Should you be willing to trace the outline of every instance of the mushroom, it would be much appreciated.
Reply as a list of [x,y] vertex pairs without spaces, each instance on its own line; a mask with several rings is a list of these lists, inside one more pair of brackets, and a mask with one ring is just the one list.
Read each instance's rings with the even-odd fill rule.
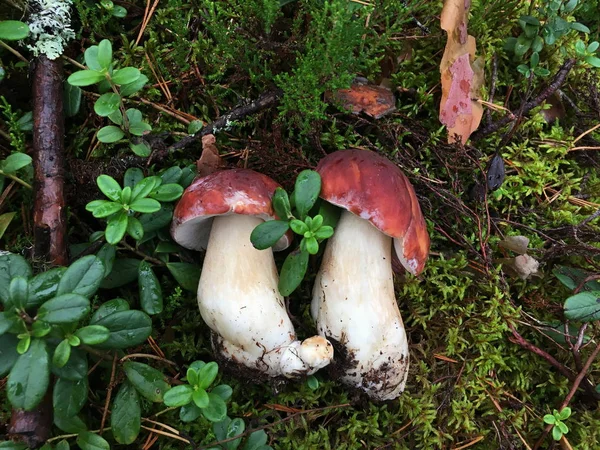
[[322,159],[317,168],[322,178],[321,198],[344,209],[332,237],[328,242],[313,290],[311,313],[320,334],[335,344],[337,372],[342,372],[341,381],[365,392],[372,398],[378,400],[390,400],[398,397],[405,387],[409,364],[409,356],[407,338],[395,296],[392,269],[392,239],[397,257],[405,268],[414,275],[421,273],[428,255],[430,241],[419,205],[412,186],[400,169],[385,158],[369,151],[345,150],[333,153]]
[[[271,197],[279,185],[267,176],[245,169],[234,169],[213,173],[197,180],[187,188],[175,209],[171,232],[175,241],[187,248],[206,251],[198,289],[198,303],[202,318],[213,332],[213,346],[223,357],[272,377],[283,375],[288,378],[311,374],[329,363],[333,355],[332,345],[320,335],[299,342],[278,289],[278,277],[272,250],[256,250],[249,239],[253,229],[263,221],[276,218],[271,203]],[[291,243],[291,234],[285,234],[273,249],[282,251]]]

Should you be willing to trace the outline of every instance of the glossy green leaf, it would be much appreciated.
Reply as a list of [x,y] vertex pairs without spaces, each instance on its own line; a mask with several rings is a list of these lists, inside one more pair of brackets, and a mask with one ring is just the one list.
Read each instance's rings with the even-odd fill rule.
[[150,197],[158,201],[163,202],[171,202],[176,200],[180,198],[183,193],[183,187],[178,184],[172,183],[164,184],[160,186],[154,191],[150,195]]
[[71,347],[67,339],[63,339],[56,348],[52,359],[52,363],[54,367],[60,368],[64,367],[67,363],[70,358],[71,351]]
[[107,175],[103,174],[97,178],[97,184],[101,192],[107,197],[111,200],[115,202],[119,202],[121,197],[121,192],[122,190],[118,182],[113,178]]
[[82,90],[78,87],[72,85],[68,83],[64,83],[63,90],[63,100],[64,106],[63,110],[66,117],[74,117],[79,113],[81,104]]
[[207,407],[209,403],[209,397],[207,392],[203,389],[194,390],[194,391],[192,395],[192,400],[197,407],[201,409]]
[[144,397],[153,402],[162,402],[165,392],[169,390],[170,386],[164,380],[164,375],[159,371],[146,364],[128,361],[123,366],[128,379],[138,392]]
[[29,448],[25,444],[17,442],[15,442],[11,440],[6,440],[8,441],[4,441],[0,442],[0,450],[28,450]]
[[202,367],[198,372],[198,387],[203,388],[201,389],[206,389],[213,383],[216,378],[218,374],[218,364],[215,362],[209,362]]
[[223,384],[217,386],[211,390],[211,394],[212,393],[219,396],[224,401],[225,401],[229,400],[232,395],[233,391],[231,387],[228,385]]
[[125,444],[130,444],[134,442],[140,432],[141,426],[141,409],[138,394],[132,385],[126,381],[121,386],[114,400],[111,413],[111,427],[113,435],[118,443]]
[[192,401],[193,390],[191,386],[187,385],[181,385],[172,388],[166,392],[165,392],[163,400],[166,406],[171,407],[177,407],[186,405]]
[[9,297],[12,304],[17,308],[22,309],[26,306],[28,298],[28,283],[26,278],[18,276],[12,279],[9,288]]
[[180,419],[184,422],[189,423],[187,422],[192,422],[198,419],[202,414],[202,410],[197,407],[195,403],[191,402],[182,406],[180,410]]
[[132,199],[133,201],[141,199],[147,197],[154,189],[157,183],[159,177],[147,177],[139,180],[133,188],[132,193]]
[[128,129],[130,133],[136,136],[142,136],[146,134],[148,132],[152,130],[152,128],[148,123],[144,122],[138,122],[134,124],[130,124],[129,129]]
[[105,237],[108,243],[115,245],[119,243],[123,238],[127,230],[128,222],[128,217],[126,212],[122,210],[118,213],[110,217],[107,223],[107,229],[106,227]]
[[105,79],[105,75],[103,73],[93,70],[82,70],[73,73],[69,76],[67,80],[71,85],[76,86],[88,86],[99,82]]
[[106,341],[110,336],[110,330],[105,327],[97,325],[91,325],[78,329],[75,334],[84,344],[89,345],[95,345],[100,344]]
[[58,289],[58,285],[66,270],[64,267],[57,267],[41,273],[29,280],[29,287],[28,291],[29,295],[27,302],[27,308],[31,308],[38,307],[40,304],[56,295]]
[[80,416],[64,417],[55,414],[54,419],[54,424],[61,430],[67,433],[72,433],[76,434],[81,432],[87,430],[87,425],[81,420]]
[[9,298],[9,288],[12,278],[19,276],[26,278],[30,278],[32,274],[31,268],[28,262],[21,255],[5,252],[0,254],[0,299],[5,305]]
[[29,350],[25,353],[19,356],[9,375],[7,383],[7,396],[13,407],[28,410],[32,410],[40,403],[46,392],[49,384],[49,374],[50,374],[48,350],[44,341],[39,339],[34,339],[31,344]]
[[0,377],[4,377],[12,368],[19,357],[19,355],[16,349],[18,341],[15,335],[6,333],[8,334],[0,334]]
[[201,269],[198,265],[187,263],[167,263],[167,267],[177,282],[182,288],[192,292],[197,292],[199,282]]
[[[111,300],[104,303],[96,310],[92,316],[90,323],[93,325],[94,324],[101,319],[115,312],[121,311],[125,311],[129,310],[129,305],[127,301],[120,298],[115,299]],[[136,272],[137,274],[137,267]],[[138,262],[139,265],[139,259]]]
[[43,337],[49,334],[52,330],[52,326],[48,323],[39,319],[37,319],[32,325],[31,329],[31,333],[33,337]]
[[117,93],[109,92],[111,93],[106,93],[99,97],[94,104],[94,110],[98,115],[102,117],[106,117],[118,110],[120,105],[120,97]]
[[63,294],[45,302],[41,306],[38,312],[38,317],[51,324],[60,324],[79,321],[88,314],[90,310],[90,302],[86,297],[76,294]]
[[131,143],[129,144],[130,148],[135,155],[142,157],[146,157],[150,156],[151,152],[151,149],[146,143],[143,142],[136,144]]
[[98,132],[97,137],[100,142],[105,143],[113,143],[118,141],[124,137],[125,133],[118,127],[111,125],[101,128]]
[[321,177],[316,171],[310,170],[303,170],[298,176],[295,183],[294,198],[295,207],[302,220],[303,220],[314,205],[321,191]]
[[24,153],[17,152],[10,155],[4,159],[0,166],[0,169],[7,173],[13,174],[32,163],[32,158],[28,155]]
[[284,296],[289,296],[301,283],[305,275],[308,266],[309,254],[304,251],[296,250],[289,254],[283,264],[280,276],[279,285],[279,291]]
[[136,81],[141,75],[140,71],[136,68],[130,67],[126,67],[115,71],[111,77],[113,82],[118,85],[124,85],[132,83]]
[[131,96],[139,91],[147,84],[149,80],[147,76],[140,74],[140,76],[134,81],[130,83],[120,85],[120,94],[124,97]]
[[126,17],[127,13],[127,9],[119,5],[115,5],[112,10],[111,13],[111,14],[113,17],[122,18]]
[[104,277],[106,277],[112,270],[113,265],[116,257],[116,249],[114,245],[108,244],[104,244],[96,254],[97,258],[101,260],[104,266]]
[[570,28],[577,31],[588,34],[590,33],[590,29],[586,26],[580,23],[576,22],[571,22],[570,24]]
[[132,202],[130,206],[131,209],[137,212],[144,213],[154,213],[160,210],[161,206],[158,201],[150,198],[139,198]]
[[251,433],[246,442],[243,450],[263,450],[266,445],[268,440],[268,436],[264,430],[258,430]]
[[149,316],[142,311],[132,310],[115,312],[97,321],[95,324],[103,326],[109,329],[110,333],[110,338],[97,346],[101,348],[112,349],[121,349],[131,347],[143,343],[150,335],[152,331],[152,322]]
[[[6,230],[16,214],[16,212],[8,212],[10,213],[1,214],[0,217],[0,239],[2,238]],[[1,192],[1,187],[0,190]]]
[[9,311],[0,311],[0,335],[4,334],[14,326],[18,321],[18,317],[14,311],[14,310]]
[[97,218],[104,218],[116,213],[123,209],[123,205],[118,202],[104,201],[101,203],[95,203],[92,212],[93,216]]
[[58,377],[73,381],[81,380],[87,376],[88,366],[87,354],[83,351],[77,348],[72,348],[69,360],[65,366],[61,368],[54,366],[51,367],[52,373]]
[[127,284],[137,279],[138,271],[140,260],[132,258],[117,258],[114,263],[112,272],[101,282],[101,288],[106,289],[113,289]]
[[31,335],[27,334],[21,334],[17,336],[19,339],[16,349],[20,356],[21,355],[25,354],[29,349],[31,342]]
[[600,319],[600,291],[592,291],[590,292],[581,292],[568,298],[564,305],[565,313],[565,317],[570,320],[576,320],[584,322],[588,322],[598,320]]
[[173,213],[173,206],[168,204],[163,204],[158,212],[150,214],[144,214],[138,218],[142,224],[144,228],[145,233],[150,233],[161,229],[169,225],[172,219]]
[[98,46],[94,45],[85,50],[84,55],[84,59],[86,64],[89,69],[96,71],[101,71],[102,68],[98,61]]
[[209,402],[208,406],[202,409],[202,413],[206,419],[212,422],[219,422],[225,418],[227,414],[227,407],[225,403],[221,397],[213,393],[209,393]]
[[92,254],[81,258],[76,261],[69,266],[64,273],[58,285],[57,295],[72,293],[87,297],[89,297],[95,293],[99,287],[101,282],[104,277],[105,269],[104,265],[100,259]]
[[75,416],[79,413],[87,402],[88,392],[88,379],[85,377],[76,381],[59,378],[56,382],[53,389],[53,406],[55,415],[59,415],[66,418]]
[[110,450],[110,445],[105,439],[98,435],[87,431],[84,431],[79,433],[76,441],[81,450]]
[[150,264],[146,261],[142,261],[139,267],[138,280],[140,303],[143,310],[150,315],[159,314],[163,309],[163,302],[162,291],[159,280],[154,273]]
[[310,230],[309,229],[305,222],[297,219],[294,219],[290,221],[290,227],[294,232],[295,233],[299,235],[305,235],[303,234]]
[[26,38],[29,34],[29,26],[25,23],[20,21],[12,20],[0,20],[0,40],[21,40]]
[[143,226],[137,218],[130,216],[128,219],[127,229],[127,233],[134,239],[138,241],[142,239],[144,235],[144,231]]
[[275,245],[279,240],[289,229],[289,225],[288,221],[273,220],[260,223],[251,233],[250,239],[254,247],[259,250],[264,250]]
[[104,70],[108,70],[112,62],[112,45],[109,39],[103,39],[98,45],[97,60],[99,64]]
[[[124,185],[132,188],[133,191],[134,186],[144,178],[143,172],[140,168],[134,167],[135,168],[130,168],[125,172],[124,177]],[[133,193],[132,196],[133,199]]]
[[125,205],[127,205],[131,202],[132,196],[132,190],[130,187],[126,186],[122,189],[121,196],[121,203]]
[[292,216],[290,202],[287,192],[283,188],[277,187],[273,195],[272,200],[273,207],[278,218],[282,220],[288,220]]

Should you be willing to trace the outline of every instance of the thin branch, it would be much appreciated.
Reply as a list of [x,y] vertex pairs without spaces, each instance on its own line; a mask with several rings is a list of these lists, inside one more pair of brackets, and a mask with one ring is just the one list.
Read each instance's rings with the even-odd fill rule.
[[107,394],[100,426],[100,433],[104,432],[103,431],[108,412],[108,407],[110,403],[111,398],[113,389],[115,384],[115,376],[117,360],[117,355],[115,352],[113,359],[111,375],[107,392]]
[[492,123],[477,131],[471,136],[472,141],[477,141],[488,135],[493,133],[515,120],[515,117],[522,117],[536,107],[541,105],[544,101],[560,88],[565,81],[570,71],[574,66],[577,60],[573,59],[567,59],[564,63],[554,77],[551,83],[546,88],[541,91],[539,95],[532,100],[523,104],[519,110],[520,114],[509,114],[503,118],[496,122]]

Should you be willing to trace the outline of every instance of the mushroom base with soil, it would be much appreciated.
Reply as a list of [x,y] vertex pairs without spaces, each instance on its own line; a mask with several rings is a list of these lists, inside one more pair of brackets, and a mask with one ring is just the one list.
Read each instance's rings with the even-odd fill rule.
[[391,263],[392,253],[392,238],[381,232],[368,221],[344,210],[333,237],[328,241],[321,266],[314,285],[311,313],[320,335],[336,341],[345,348],[346,361],[336,361],[343,373],[341,380],[346,384],[360,389],[376,400],[389,400],[398,397],[404,389],[408,373],[409,359],[407,338],[395,296]]
[[250,241],[251,231],[264,220],[254,216],[230,214],[214,218],[198,289],[198,304],[203,319],[215,334],[215,348],[225,358],[273,377],[284,376],[288,378],[311,374],[330,363],[333,355],[333,348],[327,340],[320,336],[312,337],[301,342],[297,341],[293,326],[287,314],[283,298],[278,291],[278,276],[272,250],[255,250]]

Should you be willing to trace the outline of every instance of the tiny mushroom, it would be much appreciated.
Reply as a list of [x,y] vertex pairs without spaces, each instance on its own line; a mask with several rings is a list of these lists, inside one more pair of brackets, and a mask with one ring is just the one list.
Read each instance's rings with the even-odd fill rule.
[[[267,176],[247,169],[234,169],[213,173],[197,180],[187,188],[175,209],[171,232],[175,241],[187,248],[206,251],[198,289],[198,303],[202,318],[213,332],[213,346],[224,358],[258,371],[272,377],[283,376],[289,378],[311,374],[328,364],[333,356],[333,348],[327,340],[319,335],[300,342],[296,339],[295,331],[286,310],[283,297],[278,292],[278,277],[272,250],[256,250],[249,239],[253,229],[263,221],[276,218],[271,205],[271,198],[278,184]],[[285,234],[273,249],[283,251],[290,243],[291,235]]]
[[422,272],[428,255],[430,241],[425,222],[412,186],[400,169],[387,159],[372,152],[353,149],[335,152],[322,159],[317,168],[322,178],[321,198],[343,209],[333,237],[328,241],[321,266],[314,285],[311,313],[320,334],[340,346],[341,361],[336,361],[342,382],[363,391],[375,400],[389,400],[398,397],[405,387],[409,364],[408,342],[394,291],[392,267],[392,239],[396,255],[408,272],[417,275]]

